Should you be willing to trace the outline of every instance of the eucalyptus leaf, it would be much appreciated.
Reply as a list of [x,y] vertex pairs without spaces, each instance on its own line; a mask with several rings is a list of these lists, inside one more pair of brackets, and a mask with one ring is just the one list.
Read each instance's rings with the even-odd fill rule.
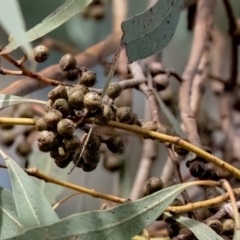
[[[45,35],[58,27],[67,21],[82,10],[89,4],[90,4],[92,0],[67,0],[58,8],[40,23],[38,24],[27,32],[26,31],[25,37],[29,43],[30,42],[33,41]],[[22,45],[14,39],[11,43],[6,46],[2,51],[1,54],[8,53],[14,50],[20,46]],[[11,0],[6,1],[2,0],[0,1],[7,2]]]
[[22,225],[24,230],[36,227],[49,225],[54,223],[58,221],[59,219],[55,212],[47,200],[31,178],[10,158],[6,156],[6,162],[8,169],[11,181],[16,207],[18,214],[19,219]]
[[196,237],[200,240],[222,240],[224,239],[220,236],[208,226],[198,221],[188,218],[180,216],[177,216],[175,217],[168,213],[164,213],[168,216],[173,218],[177,221],[185,226],[193,232]]
[[156,91],[154,92],[158,103],[160,106],[160,108],[163,112],[173,127],[176,132],[179,136],[183,137],[184,135],[183,131],[181,129],[180,124],[178,120],[176,118],[168,108],[160,97]]
[[154,54],[161,52],[163,48],[167,46],[174,34],[180,15],[183,6],[184,0],[158,0],[156,4],[152,7],[144,12],[129,19],[123,22],[122,25],[123,36],[122,41],[126,48],[126,52],[128,57],[129,63],[137,60],[142,59]]
[[4,239],[21,234],[23,231],[22,227],[19,221],[18,216],[15,205],[14,198],[12,192],[9,191],[1,187],[0,188],[0,239]]
[[[53,159],[48,155],[50,154],[43,153],[38,150],[33,152],[29,159],[29,163],[30,167],[35,167],[46,174],[59,179],[65,181],[68,179],[68,173],[70,169],[69,167],[62,169],[56,166]],[[60,186],[40,180],[41,179],[34,178],[35,183],[51,204],[52,204],[56,203],[56,199],[62,192],[64,188]]]
[[171,188],[164,189],[144,198],[138,200],[123,204],[114,208],[106,210],[100,210],[76,214],[66,218],[50,226],[32,229],[21,235],[10,239],[19,240],[32,239],[36,240],[49,239],[47,240],[56,239],[62,239],[66,240],[69,239],[94,240],[98,239],[111,240],[118,240],[129,239],[135,236],[161,215],[161,214],[185,188],[194,184],[190,183],[185,183],[169,187]]
[[27,54],[30,59],[32,59],[32,47],[27,38],[25,34],[25,25],[20,6],[19,7],[19,2],[15,0],[7,0],[9,1],[4,0],[0,0],[0,23],[3,28],[7,33],[11,35],[11,38],[13,38],[13,40],[18,46],[22,46],[23,51]]
[[44,101],[33,99],[29,99],[25,98],[12,95],[2,94],[0,94],[0,109],[5,107],[18,104],[23,103],[33,103],[46,104],[46,102]]

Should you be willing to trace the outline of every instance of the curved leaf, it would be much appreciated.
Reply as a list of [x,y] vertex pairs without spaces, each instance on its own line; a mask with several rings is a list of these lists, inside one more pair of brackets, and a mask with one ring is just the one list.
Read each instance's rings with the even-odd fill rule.
[[[92,0],[67,0],[58,8],[46,18],[41,22],[43,23],[38,24],[27,32],[26,32],[25,36],[28,42],[30,42],[39,38],[43,36],[49,32],[55,29],[67,21],[86,7]],[[8,53],[14,50],[20,46],[22,45],[16,41],[14,40],[9,44],[2,50],[1,54]],[[5,2],[7,1],[1,0]]]
[[[69,167],[62,169],[56,166],[53,159],[49,156],[50,155],[42,152],[36,151],[30,156],[29,161],[30,167],[36,167],[41,171],[50,176],[55,177],[62,180],[67,180],[69,175],[67,173],[69,172],[70,168]],[[56,185],[51,183],[47,183],[44,181],[34,178],[35,183],[39,188],[51,204],[56,203],[56,199],[61,192],[65,189],[61,186]]]
[[46,104],[46,102],[44,101],[32,99],[29,99],[25,98],[12,95],[0,94],[0,109],[11,105],[14,105],[22,103],[33,103]]
[[24,229],[25,230],[36,227],[48,225],[57,222],[59,219],[55,212],[47,200],[33,181],[12,159],[7,156],[5,158],[9,173],[11,181],[16,207],[18,214],[19,219]]
[[193,232],[196,237],[200,240],[222,240],[224,239],[220,236],[208,226],[202,223],[192,219],[180,216],[177,216],[175,217],[168,213],[164,213],[168,216],[173,218],[177,221],[185,226]]
[[188,186],[194,185],[191,183],[184,183],[167,188],[141,199],[118,206],[112,209],[87,212],[70,216],[50,226],[32,229],[21,235],[10,239],[19,240],[32,239],[36,240],[49,239],[47,240],[56,239],[75,239],[88,240],[92,239],[117,240],[129,239],[137,234],[156,219],[180,193],[184,189]]
[[135,16],[122,23],[122,27],[123,35],[122,43],[125,45],[129,63],[137,60],[142,59],[154,54],[161,52],[164,47],[169,43],[173,36],[180,16],[181,10],[183,6],[183,0],[159,0],[155,5],[143,13]]
[[10,0],[6,1],[4,0],[0,0],[0,24],[9,35],[10,33],[12,37],[18,46],[22,46],[23,51],[27,54],[30,59],[32,59],[32,47],[27,39],[26,35],[25,34],[25,25],[21,10],[18,1],[14,0]]
[[13,196],[12,192],[9,191],[1,187],[0,188],[0,239],[4,239],[21,234],[23,231],[22,227],[19,221],[17,213]]

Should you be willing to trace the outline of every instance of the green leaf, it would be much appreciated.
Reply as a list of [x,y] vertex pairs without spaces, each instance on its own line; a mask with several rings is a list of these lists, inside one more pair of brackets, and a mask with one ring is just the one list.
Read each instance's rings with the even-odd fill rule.
[[36,227],[49,225],[54,223],[58,221],[59,219],[55,212],[47,200],[31,178],[10,158],[6,155],[5,158],[9,173],[11,181],[16,207],[18,214],[19,219],[24,229],[25,230]]
[[27,54],[30,59],[32,59],[32,47],[30,43],[29,43],[25,34],[25,25],[21,10],[18,1],[12,0],[4,1],[6,0],[0,0],[0,23],[3,28],[7,33],[11,35],[11,37],[15,40],[13,40],[18,46],[22,46],[23,51]]
[[180,193],[184,189],[188,186],[192,186],[192,183],[183,183],[185,184],[176,185],[162,190],[144,198],[131,202],[123,204],[112,209],[104,210],[100,210],[78,214],[73,215],[64,219],[59,222],[47,227],[43,227],[29,230],[26,233],[11,239],[18,240],[32,239],[36,240],[49,239],[47,240],[56,239],[74,239],[88,240],[92,239],[117,240],[129,239],[136,235],[156,219],[173,201]]
[[46,104],[46,102],[44,101],[33,99],[29,99],[25,98],[12,95],[0,94],[0,109],[11,105],[14,105],[22,103],[33,103]]
[[9,191],[1,187],[0,188],[0,239],[4,239],[21,234],[23,231],[22,227],[19,221],[17,213],[13,196],[12,192]]
[[[92,0],[67,0],[58,8],[53,12],[39,24],[38,24],[27,32],[24,37],[26,37],[28,42],[34,41],[35,40],[45,35],[58,27],[67,21],[86,7]],[[20,46],[22,45],[18,42],[14,40],[9,44],[2,50],[1,54],[8,53],[14,50]],[[5,3],[7,1],[1,0]]]
[[[56,166],[53,159],[49,156],[49,154],[44,153],[37,150],[38,151],[34,151],[32,155],[30,156],[29,161],[30,167],[35,167],[39,169],[41,171],[48,175],[51,175],[51,177],[55,177],[61,180],[65,181],[67,180],[69,175],[67,174],[70,170],[70,166],[66,168],[62,169]],[[64,188],[61,186],[56,185],[51,183],[47,183],[44,181],[34,178],[35,183],[39,188],[51,204],[52,204],[56,203],[56,199],[62,192]]]
[[193,232],[196,237],[200,240],[222,240],[224,239],[220,236],[208,226],[202,223],[192,219],[180,216],[177,216],[175,217],[168,213],[164,213],[168,216],[173,218],[177,221],[185,226]]
[[122,27],[123,35],[122,42],[125,46],[129,62],[130,63],[137,60],[142,59],[154,54],[161,52],[164,47],[169,43],[173,36],[180,16],[181,10],[183,6],[183,0],[159,0],[155,5],[143,13],[135,16],[122,23]]
[[160,108],[163,112],[173,127],[176,132],[179,136],[183,137],[184,135],[183,131],[181,129],[180,124],[179,122],[168,108],[159,96],[157,92],[155,90],[154,93],[158,102],[158,103],[160,106]]

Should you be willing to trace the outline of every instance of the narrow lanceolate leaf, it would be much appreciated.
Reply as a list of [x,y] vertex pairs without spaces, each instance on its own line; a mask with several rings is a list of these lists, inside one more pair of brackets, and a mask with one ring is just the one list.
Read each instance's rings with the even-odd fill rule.
[[[86,7],[92,0],[67,0],[58,8],[40,23],[38,24],[27,32],[25,36],[28,42],[34,41],[35,40],[41,37],[55,29],[67,21]],[[20,46],[22,45],[14,39],[11,43],[6,46],[2,51],[1,54],[8,53],[14,50]],[[0,0],[4,2],[6,2],[11,1]]]
[[184,0],[159,0],[154,6],[143,13],[135,16],[122,23],[122,27],[123,35],[122,42],[125,46],[129,62],[130,63],[137,60],[142,59],[154,54],[161,52],[163,48],[167,46],[174,34],[180,15],[183,6]]
[[4,30],[10,35],[13,40],[18,46],[22,46],[23,51],[27,54],[30,59],[32,58],[32,47],[27,39],[26,35],[25,34],[25,25],[21,10],[19,4],[19,2],[15,0],[10,0],[6,1],[4,0],[0,0],[0,23]]
[[29,99],[25,98],[12,95],[0,94],[0,109],[5,107],[18,104],[23,103],[33,103],[46,104],[46,102],[44,101],[33,99]]
[[11,181],[15,203],[19,219],[22,225],[24,230],[37,227],[44,226],[57,222],[59,219],[55,212],[47,200],[39,189],[34,182],[31,177],[26,174],[11,158],[7,157],[6,162],[8,169]]
[[166,215],[171,217],[173,218],[180,223],[185,226],[194,233],[195,236],[200,240],[222,240],[224,239],[220,236],[208,226],[202,223],[189,218],[184,217],[180,216],[175,217],[168,213],[165,213]]
[[[70,168],[69,169],[70,166],[64,169],[60,169],[60,168],[56,166],[53,159],[48,154],[38,151],[36,151],[30,156],[29,161],[30,167],[35,167],[46,174],[52,176],[50,177],[55,177],[61,180],[65,181],[67,180],[69,175],[67,173],[69,172]],[[51,183],[48,183],[39,179],[35,178],[34,177],[34,181],[41,191],[51,204],[52,204],[56,203],[56,199],[63,190],[62,186],[55,185]]]
[[22,227],[19,221],[18,216],[15,205],[14,198],[12,192],[9,191],[1,187],[0,188],[0,223],[1,227],[0,234],[0,239],[4,239],[21,234],[23,231]]
[[156,91],[154,93],[158,102],[158,103],[160,106],[160,108],[167,118],[168,120],[171,124],[176,132],[179,136],[183,137],[184,135],[183,131],[181,129],[180,124],[178,120],[176,118],[168,108],[160,97]]
[[19,240],[32,239],[36,240],[49,239],[47,240],[56,239],[75,239],[88,240],[92,239],[117,240],[129,239],[135,236],[161,215],[161,214],[173,201],[185,187],[192,185],[191,183],[183,183],[185,184],[176,185],[166,189],[162,190],[142,199],[121,205],[112,209],[106,210],[101,210],[72,215],[72,216],[63,219],[59,222],[47,227],[43,227],[30,230],[19,236],[11,239]]

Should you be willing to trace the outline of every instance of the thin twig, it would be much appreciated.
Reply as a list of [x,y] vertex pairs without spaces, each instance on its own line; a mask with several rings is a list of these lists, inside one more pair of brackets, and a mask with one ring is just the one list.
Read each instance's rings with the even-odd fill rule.
[[55,210],[63,203],[69,199],[77,195],[82,194],[80,192],[76,192],[62,199],[53,206],[52,209]]

